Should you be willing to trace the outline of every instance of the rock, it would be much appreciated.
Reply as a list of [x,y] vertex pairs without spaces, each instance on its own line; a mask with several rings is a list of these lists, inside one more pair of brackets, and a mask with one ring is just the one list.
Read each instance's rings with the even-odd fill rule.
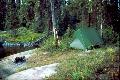
[[[23,52],[25,52],[17,53],[17,54],[14,54],[7,57],[2,58],[0,62],[0,78],[2,75],[3,79],[2,80],[4,80],[4,78],[8,77],[9,75],[11,75],[17,72],[18,69],[22,67],[27,67],[26,63],[23,63],[23,62],[18,62],[17,64],[14,63],[14,61],[16,57],[21,57],[24,58],[23,56],[25,56],[25,59],[27,61],[28,58],[33,55],[35,54],[34,51],[35,49]],[[1,56],[0,56],[1,57]],[[1,79],[0,80],[1,80]],[[14,79],[13,80],[14,80]]]
[[23,57],[16,57],[14,61],[16,63],[23,62],[27,61],[26,60],[25,56],[21,56]]
[[11,75],[6,78],[5,80],[42,80],[46,77],[52,76],[51,75],[56,73],[55,69],[56,71],[56,65],[57,67],[58,63],[53,63],[55,64],[46,65],[41,67],[37,67],[25,70]]

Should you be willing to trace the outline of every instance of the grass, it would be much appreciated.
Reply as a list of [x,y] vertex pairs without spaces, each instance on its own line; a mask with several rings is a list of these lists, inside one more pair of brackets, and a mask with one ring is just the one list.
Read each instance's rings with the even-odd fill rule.
[[106,66],[106,62],[108,62],[112,60],[114,54],[113,53],[115,52],[114,49],[110,48],[104,49],[106,48],[102,48],[94,50],[89,53],[84,52],[79,50],[75,50],[61,51],[60,53],[60,51],[52,53],[50,52],[43,52],[39,50],[39,49],[35,51],[37,53],[35,54],[27,60],[27,67],[22,67],[17,70],[20,71],[21,71],[26,69],[45,65],[55,63],[60,63],[60,65],[59,65],[57,70],[57,74],[54,75],[48,78],[45,79],[54,80],[66,80],[64,79],[71,80],[85,80],[91,76],[92,76],[93,73],[99,68],[104,67],[105,64]]
[[1,32],[0,35],[0,37],[4,38],[7,42],[29,42],[35,40],[41,36],[43,34],[33,32],[33,31],[25,29],[27,28],[22,27],[18,29],[17,30],[17,34],[16,32],[17,36],[13,36],[12,31],[5,32]]
[[27,67],[22,67],[17,70],[20,71],[21,71],[29,68],[41,66],[54,63],[59,63],[63,62],[63,61],[73,57],[74,56],[75,57],[76,55],[76,57],[80,54],[84,56],[86,56],[86,54],[84,54],[80,51],[74,50],[65,51],[61,52],[60,51],[52,53],[50,52],[45,52],[39,51],[39,49],[34,52],[37,54],[35,54],[27,60]]
[[[112,61],[114,50],[111,48],[106,49],[108,50],[102,49],[103,50],[99,49],[93,51],[89,54],[86,55],[88,56],[71,56],[73,57],[66,60],[63,60],[61,64],[60,65],[59,67],[58,65],[57,74],[54,75],[48,78],[50,80],[57,80],[55,79],[62,80],[85,80],[89,79],[96,70],[100,68],[105,66],[107,61],[108,63],[111,59]],[[74,52],[73,54],[75,54]],[[85,54],[84,52],[83,54]]]
[[35,67],[41,66],[54,63],[60,63],[57,70],[57,74],[45,79],[54,80],[84,80],[88,79],[98,68],[104,67],[105,63],[111,61],[113,57],[115,52],[114,48],[108,47],[109,48],[103,47],[104,48],[95,49],[88,53],[80,50],[70,49],[69,47],[69,43],[67,42],[71,42],[72,39],[65,36],[64,36],[62,41],[61,42],[62,45],[58,48],[55,48],[53,44],[51,44],[53,41],[53,37],[49,37],[45,42],[42,47],[36,50],[34,55],[28,59],[27,63],[27,67],[17,69],[19,71],[30,68]]

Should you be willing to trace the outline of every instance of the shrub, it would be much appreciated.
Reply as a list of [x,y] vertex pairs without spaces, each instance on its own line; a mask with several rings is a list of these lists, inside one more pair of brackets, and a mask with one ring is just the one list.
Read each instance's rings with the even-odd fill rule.
[[29,30],[24,27],[22,27],[17,29],[16,28],[16,32],[18,36],[12,36],[11,31],[12,33],[12,29],[9,33],[9,31],[5,33],[0,34],[0,37],[5,37],[5,40],[8,42],[30,42],[37,39],[38,38],[43,34],[32,32],[34,31]]
[[69,45],[72,39],[73,38],[69,37],[67,33],[62,37],[62,41],[61,39],[60,44],[58,48],[55,47],[54,43],[54,39],[53,35],[49,36],[49,38],[45,40],[43,46],[42,44],[41,50],[46,51],[52,52],[59,51],[64,51],[70,48]]

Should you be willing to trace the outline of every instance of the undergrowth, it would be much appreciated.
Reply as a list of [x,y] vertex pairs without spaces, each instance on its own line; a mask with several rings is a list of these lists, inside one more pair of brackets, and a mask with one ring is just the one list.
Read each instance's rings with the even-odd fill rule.
[[60,80],[85,80],[90,79],[90,78],[95,71],[100,68],[105,66],[107,61],[108,63],[111,59],[112,61],[112,58],[115,52],[114,49],[110,48],[106,49],[106,50],[104,49],[100,50],[102,49],[95,50],[88,55],[89,56],[83,57],[79,56],[75,57],[77,56],[74,57],[74,56],[71,58],[67,60],[65,60],[59,65],[57,70],[57,74],[54,75],[48,78],[45,79],[53,80],[57,80],[55,79]]
[[73,37],[68,35],[70,34],[66,33],[62,38],[62,40],[60,40],[60,44],[58,48],[56,48],[54,43],[55,39],[54,41],[54,36],[53,35],[49,36],[50,37],[46,40],[44,42],[41,48],[40,49],[40,50],[45,51],[52,52],[61,51],[65,51],[70,49],[70,43],[71,43],[73,39],[71,38]]
[[29,42],[35,40],[41,36],[43,34],[33,32],[32,30],[28,30],[27,28],[23,27],[19,28],[16,30],[16,36],[13,35],[13,31],[1,32],[0,37],[4,39],[5,41],[10,42]]

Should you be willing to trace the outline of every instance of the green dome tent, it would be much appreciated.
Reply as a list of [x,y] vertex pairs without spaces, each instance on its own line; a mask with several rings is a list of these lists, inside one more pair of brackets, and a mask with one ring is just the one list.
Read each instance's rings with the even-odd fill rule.
[[86,27],[82,27],[76,31],[75,32],[73,36],[73,40],[74,39],[72,43],[71,42],[70,47],[75,48],[81,49],[86,50],[84,49],[89,49],[92,47],[90,46],[101,45],[103,44],[103,40],[102,39],[95,29],[94,28]]

